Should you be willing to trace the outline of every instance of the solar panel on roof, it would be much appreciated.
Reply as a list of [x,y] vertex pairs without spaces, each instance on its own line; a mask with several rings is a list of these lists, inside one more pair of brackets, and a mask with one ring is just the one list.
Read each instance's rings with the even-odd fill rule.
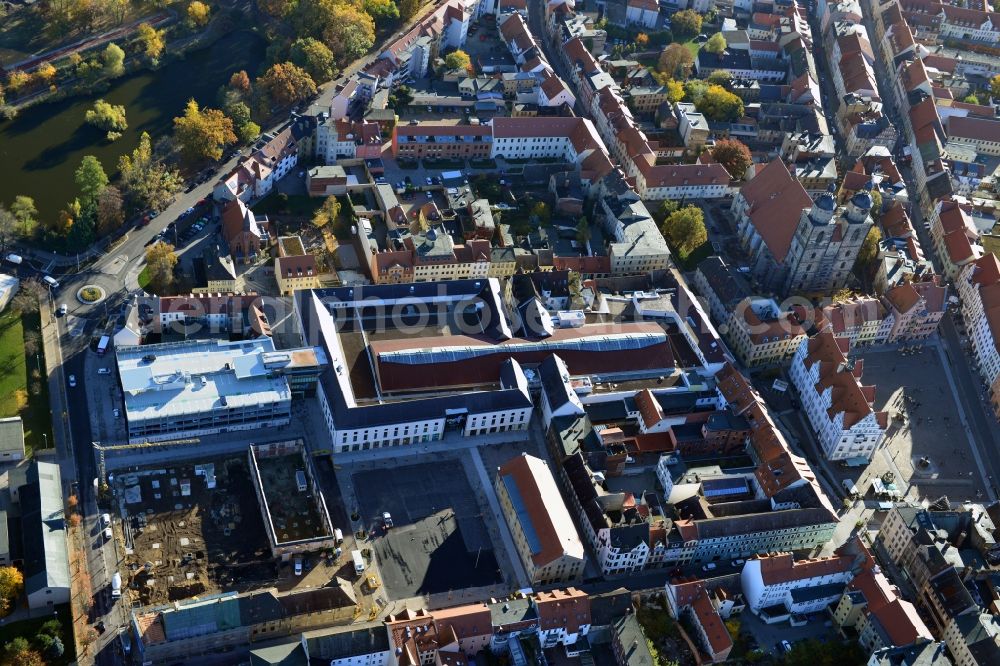
[[713,479],[707,480],[702,483],[702,487],[705,497],[719,497],[743,494],[748,492],[748,488],[746,479],[739,477],[728,479]]

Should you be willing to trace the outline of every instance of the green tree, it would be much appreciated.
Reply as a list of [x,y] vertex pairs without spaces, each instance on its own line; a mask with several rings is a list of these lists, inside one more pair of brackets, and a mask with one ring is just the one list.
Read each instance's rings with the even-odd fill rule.
[[883,203],[883,199],[881,193],[878,189],[872,189],[870,193],[872,201],[871,215],[876,222],[877,223],[881,219]]
[[656,218],[661,225],[670,215],[678,210],[680,206],[679,202],[667,199],[662,201],[662,202],[657,210]]
[[669,77],[683,79],[687,77],[690,67],[693,63],[693,57],[690,51],[681,44],[673,43],[667,46],[661,53],[658,60],[658,70]]
[[707,232],[704,222],[702,210],[696,206],[688,205],[670,214],[665,220],[662,227],[662,232],[665,238],[678,253],[681,260],[685,259],[696,249],[707,241]]
[[165,207],[166,203],[180,185],[180,178],[177,172],[166,167],[153,154],[151,138],[148,133],[143,132],[138,146],[130,155],[122,155],[119,159],[119,172],[124,193],[137,207],[148,207],[159,210]]
[[388,99],[387,106],[398,112],[410,104],[413,100],[412,90],[408,86],[402,85],[391,92]]
[[227,107],[226,113],[232,120],[234,126],[234,130],[240,142],[245,143],[250,143],[259,136],[261,129],[256,123],[252,121],[249,107],[244,102],[237,102]]
[[472,71],[472,65],[470,56],[464,50],[456,50],[445,56],[444,61],[445,69],[449,71],[459,69],[471,73]]
[[33,236],[37,225],[37,210],[33,198],[25,195],[17,195],[10,208],[11,212],[16,217],[16,231],[20,237],[27,238]]
[[94,103],[93,107],[85,113],[85,119],[87,123],[107,131],[114,131],[118,132],[123,131],[128,127],[126,116],[126,108],[122,105],[115,105],[108,102],[103,99],[99,99]]
[[591,235],[591,231],[589,223],[586,217],[581,217],[576,226],[576,239],[582,244],[589,242]]
[[335,71],[333,54],[325,44],[311,37],[296,39],[291,45],[290,54],[290,60],[308,74],[314,82],[325,82],[330,80],[334,77]]
[[400,19],[400,11],[396,4],[391,0],[364,0],[363,5],[364,9],[374,20],[377,25],[384,25]]
[[733,77],[731,73],[728,70],[721,69],[713,71],[705,80],[709,84],[727,87],[730,83]]
[[205,160],[217,160],[221,158],[225,146],[236,142],[237,138],[233,129],[233,121],[220,110],[207,108],[201,109],[194,99],[190,99],[182,116],[174,118],[175,136],[182,154],[187,161],[194,162]]
[[675,12],[671,18],[671,28],[673,33],[680,38],[697,36],[701,31],[703,19],[701,15],[690,9]]
[[148,273],[152,289],[159,295],[166,295],[174,283],[174,269],[178,260],[173,245],[160,241],[149,246],[145,252],[146,269]]
[[419,10],[422,4],[421,0],[400,0],[399,5],[399,12],[402,20],[407,21],[414,16]]
[[699,103],[710,85],[706,81],[698,79],[691,79],[684,82],[685,99],[696,105]]
[[316,86],[313,80],[305,70],[290,62],[276,64],[269,68],[256,82],[257,89],[262,98],[266,100],[271,107],[287,107],[311,97],[316,93]]
[[0,252],[5,252],[8,244],[17,234],[17,219],[13,213],[8,210],[4,206],[0,205]]
[[734,121],[742,117],[744,112],[744,105],[742,99],[718,85],[709,85],[700,99],[696,103],[696,108],[710,120],[721,121]]
[[752,156],[748,147],[737,139],[719,139],[711,151],[714,159],[724,166],[734,179],[741,180],[752,163]]
[[321,206],[315,213],[312,220],[313,225],[318,228],[322,228],[327,226],[336,227],[341,208],[341,204],[335,196],[330,196],[326,198]]
[[89,155],[83,157],[80,165],[75,173],[75,182],[81,193],[81,204],[85,209],[95,206],[100,195],[109,184],[109,180],[100,162],[95,156]]
[[110,78],[114,78],[122,75],[125,71],[124,66],[125,54],[124,50],[112,42],[108,44],[101,54],[101,58],[104,74]]
[[725,38],[721,32],[712,35],[704,45],[704,49],[710,53],[717,54],[721,54],[727,47],[727,43]]
[[143,23],[138,27],[137,36],[139,42],[142,46],[144,54],[154,66],[158,64],[160,58],[165,48],[165,43],[162,30],[157,30],[147,23]]
[[980,103],[978,98],[975,94],[969,93],[963,100],[965,103],[978,105]]

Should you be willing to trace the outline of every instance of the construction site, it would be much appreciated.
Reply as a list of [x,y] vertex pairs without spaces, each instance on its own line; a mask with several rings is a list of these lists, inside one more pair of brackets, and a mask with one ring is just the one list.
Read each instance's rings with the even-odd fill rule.
[[126,600],[132,605],[155,605],[228,590],[244,591],[272,585],[279,574],[279,564],[272,555],[251,477],[250,465],[246,455],[236,455],[199,462],[147,468],[115,476],[112,485],[122,520],[126,559],[121,572]]
[[253,481],[272,554],[287,560],[292,554],[330,550],[336,546],[333,528],[323,495],[318,486],[310,458],[301,439],[287,441],[250,445],[248,456]]

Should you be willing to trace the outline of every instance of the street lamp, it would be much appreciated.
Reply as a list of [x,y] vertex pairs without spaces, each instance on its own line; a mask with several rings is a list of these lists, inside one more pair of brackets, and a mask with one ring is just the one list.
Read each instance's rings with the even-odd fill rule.
[[42,448],[46,448],[48,447],[47,442],[47,433],[43,433],[43,437],[44,447]]

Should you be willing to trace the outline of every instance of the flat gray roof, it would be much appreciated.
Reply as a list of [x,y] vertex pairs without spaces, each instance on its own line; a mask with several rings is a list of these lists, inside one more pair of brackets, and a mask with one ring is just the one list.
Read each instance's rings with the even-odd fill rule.
[[285,401],[290,399],[290,391],[286,377],[271,375],[264,362],[275,351],[271,338],[263,337],[255,340],[232,342],[214,340],[181,342],[117,348],[117,360],[125,399],[126,413],[130,420],[143,420],[211,411],[224,405],[231,408]]
[[24,442],[23,423],[19,416],[0,419],[0,453],[9,452],[19,452],[23,457],[24,451]]

